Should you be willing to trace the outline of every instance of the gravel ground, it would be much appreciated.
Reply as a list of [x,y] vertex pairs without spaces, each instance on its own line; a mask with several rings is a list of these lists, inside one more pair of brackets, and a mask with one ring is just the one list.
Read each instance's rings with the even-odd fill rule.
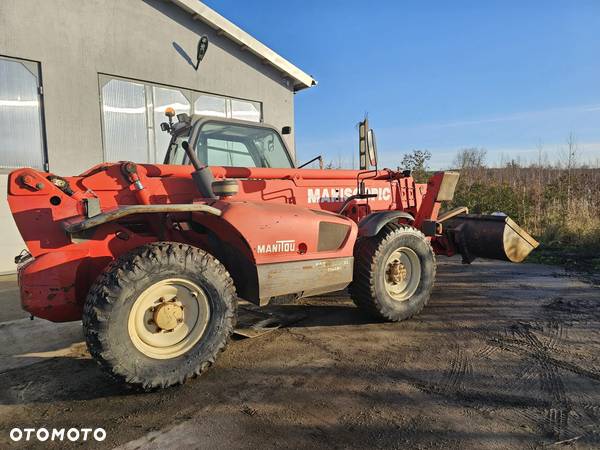
[[[82,443],[10,443],[9,430],[15,427],[104,427],[107,433],[106,441],[86,443],[95,448],[318,448],[458,448],[471,449],[544,448],[600,448],[600,288],[551,266],[478,261],[468,268],[455,259],[440,261],[436,287],[428,306],[419,316],[403,323],[379,323],[364,317],[343,293],[303,300],[300,304],[271,307],[271,311],[283,314],[302,312],[308,317],[297,323],[254,339],[234,340],[209,372],[179,388],[145,394],[133,393],[109,381],[90,358],[76,331],[60,328],[65,338],[54,337],[55,326],[41,322],[37,334],[30,330],[17,337],[14,330],[24,329],[23,319],[0,324],[0,339],[5,339],[0,360],[0,447],[81,448]],[[15,319],[14,296],[8,286],[1,293],[11,315],[1,317],[4,321]],[[24,342],[27,348],[11,353],[6,349],[14,342]]]

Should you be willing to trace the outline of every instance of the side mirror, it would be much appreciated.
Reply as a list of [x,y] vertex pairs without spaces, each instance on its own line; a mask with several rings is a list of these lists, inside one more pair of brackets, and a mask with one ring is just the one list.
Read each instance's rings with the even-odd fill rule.
[[377,164],[377,149],[375,135],[374,131],[369,128],[367,136],[367,151],[369,159],[370,165],[376,168]]
[[281,133],[283,135],[287,135],[291,134],[291,126],[284,126],[283,128],[282,126]]
[[170,130],[170,125],[168,123],[164,122],[163,121],[160,125],[161,130],[165,132],[169,132]]
[[204,34],[200,39],[198,43],[197,50],[197,54],[196,56],[197,60],[195,66],[194,65],[195,70],[198,70],[199,65],[206,53],[208,45],[208,37]]
[[368,170],[372,167],[377,167],[377,150],[374,131],[369,128],[368,118],[365,117],[364,121],[359,122],[359,166],[360,170]]
[[359,123],[359,170],[368,170],[367,157],[367,146],[366,139],[367,141],[368,120],[366,117],[365,120]]
[[191,122],[191,119],[187,113],[179,113],[181,114],[177,114],[177,116],[178,122],[187,123]]

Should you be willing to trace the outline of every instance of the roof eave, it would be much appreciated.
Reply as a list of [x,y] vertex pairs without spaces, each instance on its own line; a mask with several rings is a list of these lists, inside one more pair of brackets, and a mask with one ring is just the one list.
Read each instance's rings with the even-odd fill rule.
[[251,52],[265,63],[280,71],[284,77],[292,78],[292,85],[295,92],[317,85],[317,81],[312,77],[256,39],[203,3],[198,0],[169,0],[174,4],[185,10],[192,15],[195,20],[200,20],[216,31],[218,34],[225,36],[237,44],[244,50]]

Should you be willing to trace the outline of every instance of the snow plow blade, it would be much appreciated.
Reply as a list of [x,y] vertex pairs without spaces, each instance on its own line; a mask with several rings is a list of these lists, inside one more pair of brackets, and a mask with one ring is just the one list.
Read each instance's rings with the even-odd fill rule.
[[500,215],[486,215],[466,214],[449,219],[444,225],[447,236],[463,257],[464,262],[470,263],[477,257],[502,260],[518,263],[522,261],[540,244],[509,217]]

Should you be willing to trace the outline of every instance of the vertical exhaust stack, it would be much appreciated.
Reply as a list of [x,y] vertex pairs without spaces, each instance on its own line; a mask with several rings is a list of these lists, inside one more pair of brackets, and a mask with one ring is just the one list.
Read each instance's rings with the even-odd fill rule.
[[463,257],[464,262],[470,263],[477,257],[502,260],[518,263],[523,261],[539,244],[536,240],[513,221],[510,217],[502,215],[487,215],[467,214],[448,219],[444,224],[445,234]]
[[217,198],[213,191],[212,185],[215,180],[211,170],[207,166],[203,166],[200,162],[194,150],[190,146],[188,142],[184,140],[182,146],[195,170],[192,173],[192,178],[198,190],[204,198],[215,199]]

